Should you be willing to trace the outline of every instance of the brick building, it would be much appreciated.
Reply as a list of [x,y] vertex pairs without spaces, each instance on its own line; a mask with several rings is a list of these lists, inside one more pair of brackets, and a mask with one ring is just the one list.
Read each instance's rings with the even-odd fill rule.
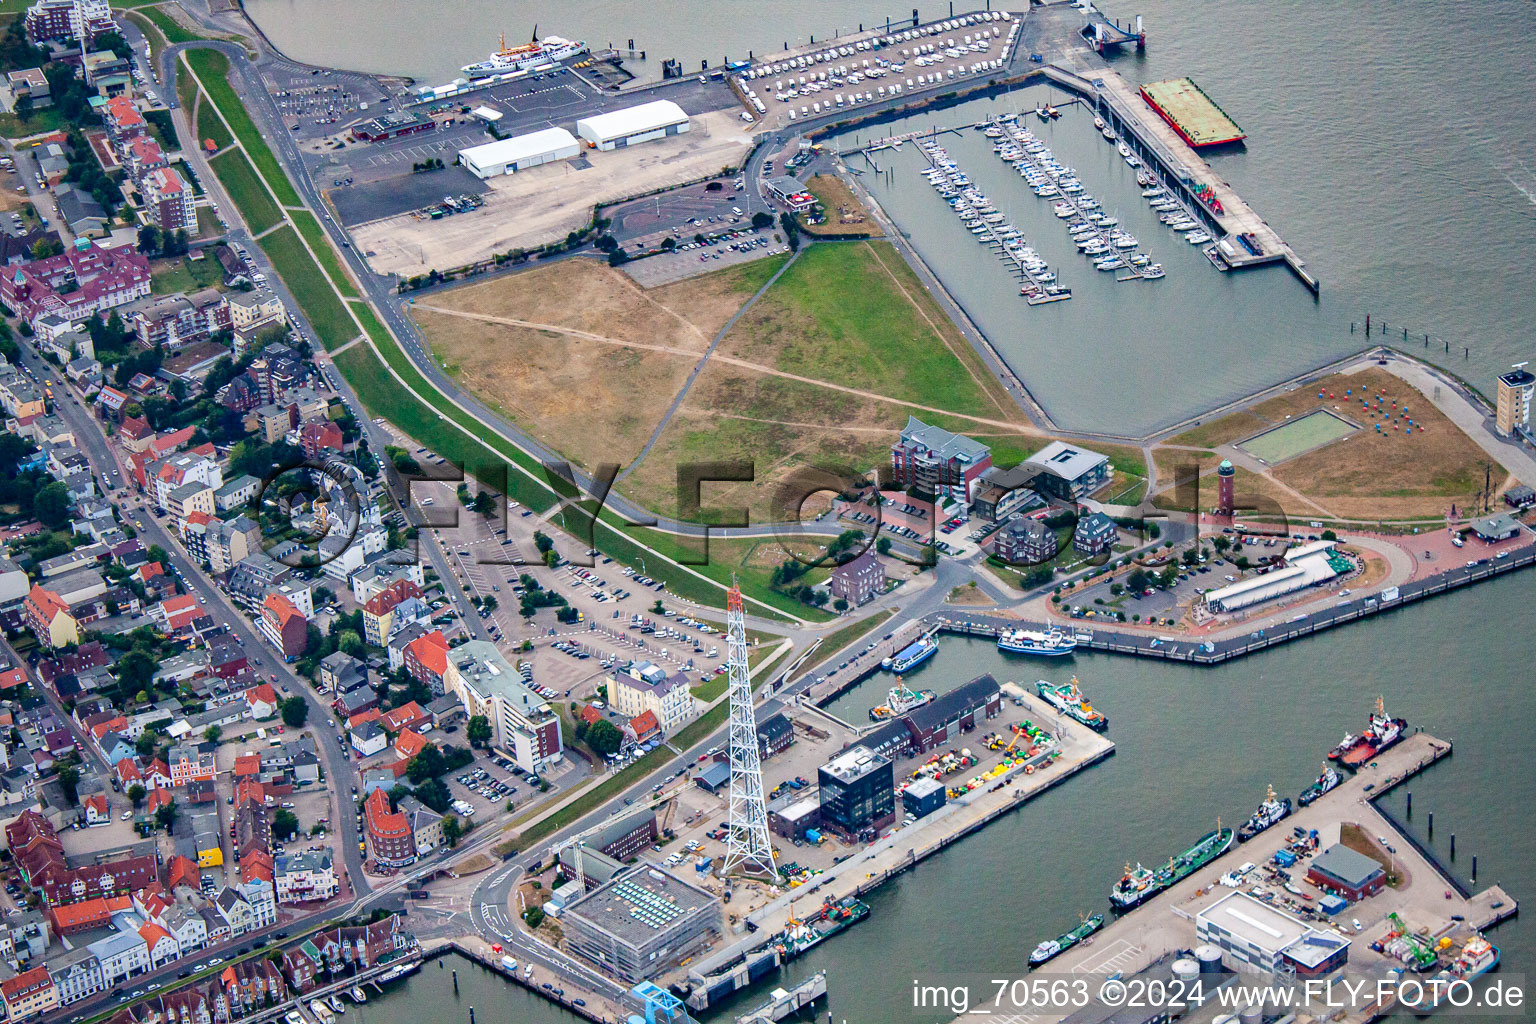
[[831,571],[828,583],[829,589],[834,597],[846,600],[850,605],[857,606],[871,600],[883,590],[886,584],[885,568],[873,551],[867,550],[851,560],[838,566]]
[[28,323],[47,313],[58,313],[71,320],[77,320],[150,295],[150,271],[147,259],[130,245],[107,250],[86,239],[78,239],[74,245],[59,255],[18,265],[0,275],[0,300]]

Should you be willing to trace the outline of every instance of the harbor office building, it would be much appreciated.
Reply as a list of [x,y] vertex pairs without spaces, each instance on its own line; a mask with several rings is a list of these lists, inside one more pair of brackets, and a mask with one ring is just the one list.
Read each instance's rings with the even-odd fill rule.
[[1307,872],[1307,880],[1320,889],[1342,896],[1352,902],[1379,893],[1386,883],[1385,871],[1376,860],[1340,844],[1335,844],[1314,858]]
[[1231,892],[1196,914],[1197,941],[1218,947],[1237,970],[1263,974],[1292,973],[1301,977],[1322,977],[1333,973],[1347,964],[1350,940],[1337,932],[1317,929],[1293,916],[1241,892]]
[[1075,501],[1088,496],[1109,482],[1111,473],[1107,456],[1057,440],[1026,460],[1024,465],[1039,470],[1031,486],[1050,497],[1063,501]]
[[714,895],[656,867],[642,864],[617,876],[567,905],[560,916],[568,948],[612,977],[631,985],[651,980],[708,946],[714,937],[723,933],[721,902]]
[[818,774],[821,827],[837,832],[850,841],[871,836],[895,821],[894,770],[892,760],[858,744],[819,768]]
[[994,522],[1004,522],[1015,513],[1021,513],[1045,505],[1045,500],[1031,487],[1040,470],[1024,464],[1003,471],[994,467],[985,474],[972,506],[972,512],[979,518]]
[[1496,426],[1499,433],[1507,437],[1529,430],[1532,398],[1536,390],[1536,375],[1525,369],[1523,363],[1512,370],[1499,376],[1496,400]]
[[996,717],[1002,711],[1002,690],[996,679],[989,672],[878,728],[863,738],[863,744],[871,750],[886,757],[917,756],[956,740],[963,733],[973,730],[980,721]]
[[1209,609],[1215,613],[1233,612],[1287,596],[1325,583],[1353,569],[1353,563],[1334,550],[1335,541],[1314,541],[1289,550],[1283,556],[1284,566],[1207,593],[1204,599]]
[[840,598],[855,606],[861,605],[874,598],[885,588],[887,580],[884,567],[873,551],[865,550],[853,559],[836,567],[831,571],[828,583],[829,589],[835,598]]

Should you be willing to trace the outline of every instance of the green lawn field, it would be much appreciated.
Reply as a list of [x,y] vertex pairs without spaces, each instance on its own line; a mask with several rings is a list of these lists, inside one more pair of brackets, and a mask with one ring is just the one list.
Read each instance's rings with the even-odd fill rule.
[[282,213],[263,184],[245,153],[237,149],[229,149],[208,161],[224,188],[241,213],[253,234],[258,234],[282,222]]
[[[185,57],[199,78],[206,96],[213,101],[251,157],[252,161],[282,205],[299,206],[300,199],[227,78],[229,71],[229,59],[219,51],[199,48],[187,51]],[[146,12],[151,15],[161,13],[152,9]]]
[[358,335],[358,329],[342,300],[338,298],[291,226],[286,225],[261,239],[259,243],[276,270],[305,312],[322,344],[327,350],[336,348]]

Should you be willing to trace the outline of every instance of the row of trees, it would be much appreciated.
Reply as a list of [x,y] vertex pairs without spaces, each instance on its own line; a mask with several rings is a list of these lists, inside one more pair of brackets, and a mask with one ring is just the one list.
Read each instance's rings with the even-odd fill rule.
[[189,251],[189,238],[185,229],[166,232],[151,224],[145,224],[138,229],[137,247],[140,252],[148,256],[156,255],[167,258],[172,258],[184,255]]

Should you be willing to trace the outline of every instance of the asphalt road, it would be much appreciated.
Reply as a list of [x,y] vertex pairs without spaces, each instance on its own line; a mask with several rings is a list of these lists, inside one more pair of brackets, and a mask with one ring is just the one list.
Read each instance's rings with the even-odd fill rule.
[[[565,462],[562,457],[462,390],[441,371],[389,281],[372,273],[341,226],[324,214],[327,208],[285,123],[262,84],[260,75],[240,47],[222,43],[200,43],[169,46],[160,54],[160,70],[167,94],[174,96],[178,53],[192,46],[211,46],[227,53],[240,95],[263,135],[306,204],[320,214],[320,222],[328,234],[340,244],[342,259],[348,264],[367,296],[420,372],[483,424],[488,424],[534,458],[553,465]],[[777,528],[770,524],[732,529],[666,519],[658,522],[655,516],[618,494],[610,493],[606,506],[635,524],[655,524],[661,530],[691,537],[705,536],[765,537],[774,535]],[[236,214],[199,152],[188,152],[213,195],[217,189],[222,210],[232,225]],[[834,536],[841,530],[833,524],[809,523],[796,530],[806,534]],[[590,475],[572,466],[576,484],[589,493],[595,489]],[[232,228],[230,238],[251,247],[248,232]],[[272,284],[293,311],[299,308],[275,279]],[[742,207],[750,217],[753,200],[747,196]]]
[[[420,371],[446,394],[487,425],[491,424],[525,451],[544,462],[560,462],[556,454],[465,393],[440,372],[388,281],[374,276],[350,244],[340,251],[372,303]],[[228,54],[245,104],[307,205],[322,212],[326,208],[281,117],[263,88],[258,74],[238,47],[225,44],[193,44],[215,46]],[[507,941],[506,898],[518,870],[542,859],[539,851],[524,851],[511,863],[512,870],[499,872],[477,887],[472,903],[475,928],[495,942]],[[626,808],[625,795],[637,799],[647,794],[657,773],[652,773],[583,818],[582,822],[556,833],[540,846],[543,851]],[[963,563],[940,561],[934,586],[905,611],[914,618],[937,609],[951,586],[971,576]],[[792,136],[786,132],[764,137],[745,165],[749,184],[740,204],[747,214],[766,206],[756,188],[764,159]],[[376,451],[392,437],[360,412],[362,407],[344,380],[334,373],[336,389],[355,411]],[[721,745],[726,734],[723,728],[685,752],[660,773],[691,765],[708,747]],[[426,545],[427,556],[451,593],[467,599],[435,544]],[[810,684],[807,674],[757,709],[763,718],[771,715]],[[650,514],[617,495],[610,495],[607,506],[637,522],[651,522]],[[185,46],[173,46],[162,53],[162,76],[167,94],[174,96],[175,57]],[[659,528],[688,536],[701,536],[707,528],[697,524],[665,520]],[[778,528],[767,524],[734,530],[717,530],[720,536],[771,536]],[[836,523],[812,523],[797,532],[831,536],[841,531]],[[324,216],[320,222],[334,239],[350,242],[337,224]],[[471,635],[480,635],[480,625],[472,614],[464,618]],[[218,184],[199,157],[195,156],[213,191]],[[575,473],[578,485],[590,490],[591,479],[579,470]],[[488,923],[482,908],[502,908]],[[812,631],[794,630],[791,637],[807,640]],[[220,199],[233,217],[233,208],[220,192]],[[236,228],[231,234],[239,240],[246,233]],[[274,280],[273,285],[283,295],[281,283]],[[299,308],[285,295],[293,311]]]
[[[124,516],[144,523],[138,534],[145,544],[164,547],[189,591],[197,596],[209,615],[239,641],[253,660],[252,668],[265,678],[275,674],[280,685],[305,699],[325,771],[333,786],[332,825],[351,884],[358,894],[368,893],[352,808],[341,805],[340,781],[353,773],[331,723],[331,712],[306,682],[295,675],[256,633],[244,616],[183,552],[176,540],[150,513],[144,500],[125,491],[122,469],[108,445],[100,423],[80,404],[70,386],[55,387],[54,411],[70,426],[100,485],[112,484],[114,489],[108,496],[118,503]],[[22,346],[21,363],[40,379],[51,378],[57,372],[33,352],[30,346]]]

